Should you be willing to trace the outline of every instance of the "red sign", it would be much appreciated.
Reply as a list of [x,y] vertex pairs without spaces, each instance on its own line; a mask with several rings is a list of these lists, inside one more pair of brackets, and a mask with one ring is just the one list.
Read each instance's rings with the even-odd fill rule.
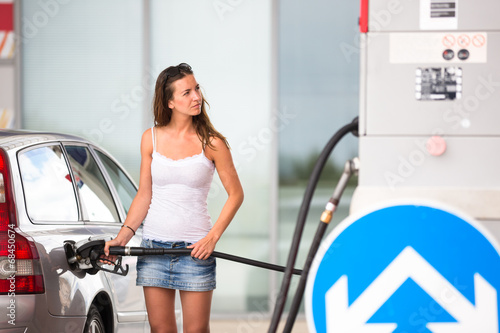
[[444,37],[443,38],[442,42],[445,47],[453,47],[455,44],[455,37],[452,35],[449,34]]
[[368,31],[368,20],[369,10],[368,12],[369,7],[368,0],[361,0],[360,11],[359,25],[361,34],[362,33],[367,33]]
[[465,47],[469,46],[470,42],[470,37],[467,35],[463,34],[459,36],[457,41],[459,46],[464,47]]
[[476,34],[473,38],[472,43],[473,41],[474,46],[478,47],[482,47],[486,43],[486,39],[484,35],[480,34]]
[[12,31],[13,29],[13,3],[11,2],[1,2],[0,0],[0,31]]

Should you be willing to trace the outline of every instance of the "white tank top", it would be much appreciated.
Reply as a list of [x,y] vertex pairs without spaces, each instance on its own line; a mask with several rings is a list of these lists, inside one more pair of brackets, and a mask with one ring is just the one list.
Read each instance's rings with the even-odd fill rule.
[[194,243],[206,236],[212,226],[207,204],[207,198],[213,177],[215,166],[204,154],[204,148],[199,154],[178,160],[173,160],[162,155],[156,151],[155,132],[153,126],[152,130],[153,150],[151,166],[152,184],[152,200],[143,226],[143,238],[151,240],[168,241],[184,241]]

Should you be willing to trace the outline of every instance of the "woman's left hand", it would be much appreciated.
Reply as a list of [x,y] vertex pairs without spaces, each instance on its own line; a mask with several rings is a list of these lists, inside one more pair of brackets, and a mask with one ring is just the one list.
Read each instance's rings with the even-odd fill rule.
[[216,245],[217,241],[211,237],[207,236],[206,236],[194,244],[186,247],[192,249],[191,256],[198,259],[204,260],[208,259],[214,250]]

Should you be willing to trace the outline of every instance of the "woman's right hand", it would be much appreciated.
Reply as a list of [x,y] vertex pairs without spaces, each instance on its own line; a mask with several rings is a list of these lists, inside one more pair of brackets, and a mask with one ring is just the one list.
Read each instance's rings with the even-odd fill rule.
[[120,240],[117,235],[117,237],[113,239],[112,239],[109,241],[105,242],[104,251],[104,255],[102,258],[110,261],[115,262],[117,258],[117,256],[115,255],[109,255],[109,248],[112,246],[125,246],[128,242],[124,240]]

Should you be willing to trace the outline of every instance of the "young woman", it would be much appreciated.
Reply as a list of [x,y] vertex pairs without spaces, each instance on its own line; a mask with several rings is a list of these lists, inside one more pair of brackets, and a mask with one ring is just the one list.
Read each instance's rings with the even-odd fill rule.
[[[156,83],[154,101],[154,127],[143,132],[141,144],[141,160],[139,189],[132,203],[122,229],[114,239],[106,243],[105,254],[109,255],[109,246],[125,246],[144,220],[142,247],[192,248],[191,256],[171,255],[139,257],[137,265],[137,285],[143,286],[150,325],[154,333],[177,332],[174,308],[176,290],[179,290],[182,308],[184,332],[209,332],[209,322],[212,294],[215,287],[215,258],[210,257],[218,241],[238,210],[243,200],[243,191],[232,158],[226,138],[214,129],[207,114],[205,101],[190,66],[183,63],[161,71]],[[228,195],[227,200],[213,226],[207,208],[207,198],[215,168]]]

